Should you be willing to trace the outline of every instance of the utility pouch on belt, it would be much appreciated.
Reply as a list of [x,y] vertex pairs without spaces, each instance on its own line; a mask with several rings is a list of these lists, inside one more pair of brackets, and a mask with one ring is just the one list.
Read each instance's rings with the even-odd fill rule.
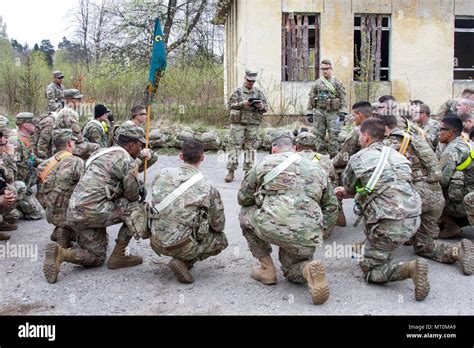
[[204,240],[209,233],[209,223],[207,210],[202,209],[196,219],[197,220],[195,225],[193,229],[194,233],[194,236],[197,241],[201,241]]
[[230,122],[233,123],[239,123],[241,120],[241,114],[240,110],[232,109],[230,111]]
[[341,99],[339,98],[333,98],[335,99],[331,99],[331,106],[330,110],[332,111],[336,111],[340,109],[341,107]]

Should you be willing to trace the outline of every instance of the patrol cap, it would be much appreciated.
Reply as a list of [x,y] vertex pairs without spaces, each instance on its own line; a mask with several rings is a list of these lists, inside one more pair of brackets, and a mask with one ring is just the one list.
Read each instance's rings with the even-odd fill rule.
[[7,117],[3,115],[0,115],[0,132],[4,135],[10,135],[11,133],[11,131],[9,127],[8,128],[9,121]]
[[60,71],[54,71],[53,73],[53,77],[56,78],[63,78],[64,76],[64,74]]
[[250,81],[256,81],[258,73],[256,70],[248,69],[247,69],[245,73],[245,78]]
[[75,137],[72,130],[67,128],[59,128],[61,129],[57,129],[53,130],[53,141],[60,139],[64,141],[72,140],[77,141],[77,137]]
[[16,124],[19,125],[25,123],[31,123],[36,125],[39,123],[37,119],[35,117],[33,113],[27,112],[20,112],[15,116],[16,118]]
[[84,97],[85,96],[81,94],[79,90],[75,89],[68,89],[64,90],[64,98],[73,99],[80,99]]
[[316,143],[317,139],[315,135],[309,132],[302,132],[300,133],[299,133],[295,140],[296,143],[305,146],[312,146],[316,145]]
[[272,143],[272,147],[275,141],[281,138],[288,138],[291,140],[293,140],[293,136],[290,130],[286,129],[275,129],[270,136],[270,139]]
[[125,123],[119,128],[117,136],[123,135],[133,139],[139,140],[141,143],[145,144],[146,142],[145,136],[145,132],[142,127],[136,125],[132,123]]

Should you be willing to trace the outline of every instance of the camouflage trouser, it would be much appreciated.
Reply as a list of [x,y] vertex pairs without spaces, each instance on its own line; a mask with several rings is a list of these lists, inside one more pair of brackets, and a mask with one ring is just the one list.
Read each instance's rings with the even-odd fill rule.
[[439,231],[439,221],[442,214],[445,203],[444,197],[441,189],[438,184],[430,184],[422,181],[414,182],[414,189],[419,193],[422,200],[422,210],[420,227],[415,235],[414,242],[414,247],[417,254],[443,263],[451,263],[455,262],[451,255],[452,246],[448,243],[442,242],[438,240]]
[[[332,158],[338,153],[339,149],[339,144],[338,139],[340,131],[340,125],[338,113],[337,111],[328,111],[320,109],[315,109],[314,118],[314,128],[313,132],[317,139],[318,152],[330,153],[329,154]],[[326,135],[326,130],[328,134],[327,152],[324,151],[326,147],[323,145],[327,142],[325,141]]]
[[67,223],[67,207],[65,208],[61,208],[53,210],[46,207],[46,218],[49,223],[55,226],[51,236],[55,236],[57,241],[58,236],[62,235],[65,241],[77,241],[77,237],[74,231]]
[[[303,269],[306,263],[312,260],[315,251],[315,247],[309,247],[297,245],[283,244],[281,245],[277,245],[279,248],[279,258],[281,265],[281,269],[285,277],[289,280],[296,283],[305,283],[306,281],[303,275]],[[247,241],[250,250],[253,256],[258,259],[271,254],[272,250],[271,244],[267,241],[260,238],[255,232],[255,225],[254,218],[257,208],[255,205],[250,207],[242,207],[240,212],[239,219],[243,234]]]
[[227,170],[236,170],[238,167],[238,161],[242,148],[244,151],[244,159],[243,170],[246,171],[250,170],[253,166],[256,158],[256,152],[258,145],[258,133],[259,125],[251,124],[231,123],[228,141],[229,144],[227,148],[228,155]]
[[[87,226],[75,225],[72,227],[77,237],[77,241],[79,245],[81,252],[84,256],[83,260],[80,264],[91,267],[102,265],[105,261],[107,252],[108,238],[106,227],[98,228],[91,228]],[[129,242],[131,238],[130,232],[127,226],[123,224],[120,229],[117,238],[119,240]]]
[[210,230],[207,236],[202,240],[198,241],[191,236],[189,243],[179,248],[173,249],[164,248],[158,244],[155,238],[151,236],[150,244],[152,249],[158,254],[174,257],[187,262],[189,264],[193,264],[198,261],[200,261],[219,254],[228,246],[227,238],[223,232],[215,232]]
[[474,192],[471,192],[464,197],[464,201],[466,209],[467,216],[469,221],[470,225],[474,227]]
[[16,191],[17,196],[17,200],[16,209],[13,209],[7,216],[8,219],[17,220],[21,219],[30,220],[38,220],[44,218],[44,211],[41,205],[34,194],[26,194],[26,187],[25,183],[20,181],[16,181],[12,185]]
[[87,160],[91,154],[92,153],[100,149],[101,148],[99,144],[91,143],[87,141],[82,141],[84,142],[76,143],[74,152],[72,153],[75,155],[82,158],[83,160]]
[[359,264],[368,282],[381,283],[391,281],[402,280],[398,271],[400,264],[392,261],[393,255],[395,250],[414,235],[420,224],[420,218],[417,217],[400,220],[395,220],[383,219],[374,224],[367,224],[365,232],[367,238],[365,244],[364,254]]

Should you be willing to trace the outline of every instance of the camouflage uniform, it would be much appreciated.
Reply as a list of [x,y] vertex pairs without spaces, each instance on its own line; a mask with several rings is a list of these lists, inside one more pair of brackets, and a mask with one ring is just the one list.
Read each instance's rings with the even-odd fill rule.
[[108,141],[107,138],[107,134],[101,122],[95,119],[92,119],[87,122],[83,129],[83,136],[91,143],[99,144],[102,148],[107,146]]
[[[138,168],[139,173],[143,172],[144,170],[144,165],[145,157],[142,151],[136,160],[137,164],[138,162],[139,170]],[[147,168],[149,168],[155,164],[158,160],[158,154],[155,152],[151,150],[151,159],[147,161]],[[123,127],[128,127],[134,125],[133,121],[129,120],[125,122],[115,131],[117,137],[119,136]],[[114,143],[116,143],[116,138],[114,138]]]
[[64,107],[63,101],[65,88],[63,84],[58,85],[54,82],[53,82],[47,86],[45,94],[46,97],[48,102],[48,112],[56,112],[60,110],[60,109]]
[[[83,251],[81,265],[98,266],[105,262],[108,241],[106,227],[126,221],[130,223],[126,218],[131,217],[142,209],[139,203],[140,193],[140,187],[137,170],[134,159],[122,147],[114,147],[113,150],[94,159],[90,164],[86,163],[85,172],[79,181],[71,196],[67,213],[67,222],[74,230],[77,235],[79,245]],[[119,231],[117,240],[129,244],[132,234],[128,225],[124,222]],[[143,131],[137,127],[129,131],[137,134],[144,143]]]
[[[235,90],[229,98],[228,103],[228,108],[230,112],[230,118],[229,147],[227,148],[228,154],[227,170],[235,171],[238,166],[238,158],[241,150],[244,149],[244,159],[243,170],[247,171],[253,166],[255,159],[255,155],[258,145],[258,130],[262,120],[262,116],[267,110],[267,103],[266,98],[262,91],[255,87],[250,90],[243,85]],[[261,110],[251,106],[247,107],[243,103],[250,98],[255,98],[263,101]],[[256,79],[256,72],[251,72],[247,71],[247,75],[255,75]]]
[[59,129],[64,128],[72,130],[74,135],[77,139],[74,155],[78,156],[85,160],[89,157],[91,153],[100,149],[100,145],[96,144],[90,143],[83,137],[81,129],[79,122],[79,116],[76,111],[70,108],[64,107],[58,114],[55,121],[55,129]]
[[[360,262],[360,266],[365,274],[367,281],[378,283],[405,279],[401,273],[401,263],[396,263],[392,261],[394,251],[402,244],[410,239],[420,226],[421,198],[411,185],[411,178],[412,174],[409,161],[399,153],[391,149],[387,163],[383,170],[379,180],[370,194],[357,194],[355,198],[356,206],[359,207],[366,224],[365,228],[366,240],[363,258]],[[376,167],[380,157],[383,146],[382,142],[374,142],[351,157],[342,176],[343,185],[349,194],[355,194],[359,185],[366,185]]]
[[284,276],[293,282],[302,283],[307,281],[303,275],[303,269],[306,263],[312,260],[316,247],[322,243],[323,235],[333,229],[337,218],[338,206],[332,185],[328,177],[319,165],[302,157],[294,162],[275,178],[267,184],[263,184],[264,176],[294,153],[284,152],[267,156],[249,171],[242,182],[238,195],[238,202],[242,207],[240,212],[239,219],[243,234],[254,257],[260,259],[270,254],[272,250],[271,244],[279,246],[279,257]]
[[470,192],[464,197],[464,201],[466,209],[468,220],[471,226],[474,227],[474,192]]
[[[440,183],[444,193],[446,203],[442,219],[445,224],[449,224],[454,223],[460,227],[467,225],[467,221],[466,208],[464,204],[464,197],[470,192],[474,191],[474,161],[472,161],[468,167],[462,171],[456,169],[456,167],[465,161],[470,156],[468,144],[459,137],[458,137],[449,143],[441,155],[440,161],[441,173]],[[445,237],[443,230],[440,237]],[[461,232],[459,227],[456,234]]]
[[448,114],[457,114],[457,105],[459,101],[456,99],[450,99],[452,100],[448,100],[444,103],[443,103],[438,111],[437,115],[439,119],[441,119]]
[[[187,190],[166,208],[159,213],[159,217],[151,221],[151,235],[150,242],[152,248],[156,253],[174,257],[186,262],[190,266],[196,262],[218,254],[227,247],[228,243],[224,233],[225,219],[223,204],[219,193],[207,180],[202,179]],[[159,171],[153,181],[152,188],[153,206],[157,205],[183,183],[199,172],[192,165],[184,164],[178,168],[168,168]]]
[[335,168],[344,168],[346,167],[350,157],[360,151],[361,147],[359,143],[359,126],[355,126],[351,131],[346,138],[340,150],[337,154],[332,160],[332,162]]
[[[420,195],[422,202],[421,224],[419,230],[415,233],[414,243],[415,251],[420,255],[444,263],[453,263],[456,261],[452,255],[452,250],[454,245],[442,242],[437,240],[439,233],[439,221],[445,204],[445,200],[439,182],[440,175],[439,162],[435,154],[426,141],[420,138],[416,135],[412,135],[410,144],[405,155],[412,164],[412,175],[413,187]],[[402,143],[404,136],[403,132],[398,129],[393,129],[384,142],[385,145],[393,148],[398,151]]]
[[420,125],[424,137],[429,140],[430,143],[432,147],[432,149],[436,149],[438,147],[439,139],[438,140],[439,123],[435,120],[431,118],[424,125]]
[[36,146],[36,154],[39,159],[44,160],[52,156],[52,147],[53,149],[52,137],[55,121],[55,117],[52,113],[48,113],[43,115],[39,117],[39,131],[37,135],[37,139],[34,143]]
[[340,131],[340,126],[339,113],[346,108],[346,92],[341,82],[334,77],[330,77],[329,81],[335,89],[335,93],[332,93],[320,77],[312,87],[309,95],[309,99],[307,107],[307,114],[314,115],[314,133],[317,137],[318,151],[321,151],[325,143],[326,131],[328,132],[327,150],[331,157],[336,155],[339,147],[338,138]]
[[[40,162],[35,155],[29,137],[16,130],[8,141],[13,144],[15,148],[14,158],[17,169],[15,181],[13,184],[18,193],[17,200],[17,208],[18,210],[16,218],[23,218],[27,220],[36,220],[44,218],[43,209],[33,193],[32,189],[37,183],[37,178],[36,167]],[[37,123],[32,113],[20,113],[16,116],[17,122],[23,122],[23,120],[29,120],[33,123]]]
[[[47,221],[55,226],[53,234],[57,236],[59,244],[64,247],[68,246],[68,241],[74,239],[74,233],[71,227],[67,223],[67,210],[70,199],[74,189],[84,171],[84,165],[83,160],[66,151],[60,151],[39,165],[38,168],[39,177],[41,184],[38,191],[38,199],[45,209]],[[71,130],[67,129],[54,130],[54,139],[61,138],[67,140],[75,140]]]

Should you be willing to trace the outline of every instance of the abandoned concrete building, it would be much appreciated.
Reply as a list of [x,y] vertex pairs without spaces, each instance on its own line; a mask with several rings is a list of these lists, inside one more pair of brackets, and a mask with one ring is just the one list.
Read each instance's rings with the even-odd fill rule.
[[213,24],[225,25],[225,45],[224,74],[226,99],[238,85],[242,84],[246,67],[260,71],[257,86],[265,92],[269,101],[269,114],[303,114],[307,101],[310,87],[319,74],[320,59],[329,58],[333,63],[333,73],[344,83],[350,103],[368,99],[373,102],[379,95],[392,94],[401,102],[417,99],[425,101],[435,112],[446,99],[457,98],[465,87],[474,87],[474,1],[469,0],[236,0],[219,0]]

